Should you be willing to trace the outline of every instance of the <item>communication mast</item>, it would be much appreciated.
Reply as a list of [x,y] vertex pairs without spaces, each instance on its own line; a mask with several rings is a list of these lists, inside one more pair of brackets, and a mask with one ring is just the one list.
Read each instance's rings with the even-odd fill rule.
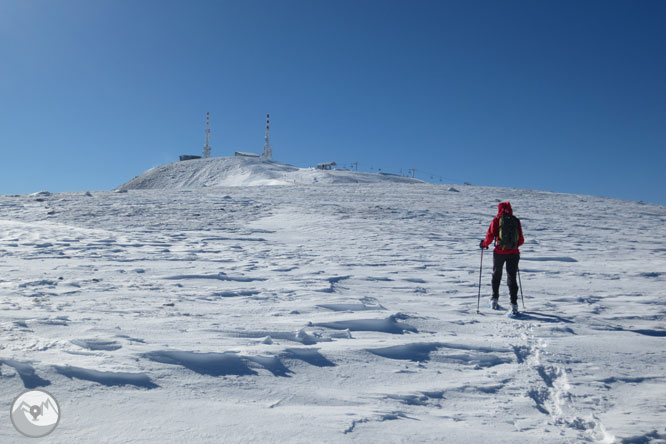
[[267,118],[266,131],[265,140],[264,151],[262,155],[262,158],[268,160],[272,160],[272,148],[270,147],[269,138],[270,133],[269,120],[269,114],[267,114]]
[[211,152],[211,148],[209,144],[210,138],[210,121],[209,112],[207,112],[206,115],[206,127],[205,131],[206,137],[206,141],[205,145],[203,149],[203,158],[207,158],[210,157]]

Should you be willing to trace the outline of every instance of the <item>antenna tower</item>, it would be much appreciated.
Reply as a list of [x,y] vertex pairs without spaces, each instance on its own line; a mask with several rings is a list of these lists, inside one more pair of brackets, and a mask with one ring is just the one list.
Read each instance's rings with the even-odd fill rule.
[[209,112],[207,112],[206,115],[206,127],[205,131],[206,137],[206,141],[205,145],[203,149],[203,158],[207,158],[210,157],[211,152],[211,148],[209,144],[210,138],[210,119]]
[[270,133],[269,120],[269,114],[267,114],[265,142],[263,156],[261,157],[267,160],[272,160],[272,148],[270,147],[269,138]]

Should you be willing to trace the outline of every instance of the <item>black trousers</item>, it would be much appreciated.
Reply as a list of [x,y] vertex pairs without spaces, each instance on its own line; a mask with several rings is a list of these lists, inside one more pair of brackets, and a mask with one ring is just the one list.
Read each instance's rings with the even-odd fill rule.
[[517,281],[517,276],[518,266],[520,258],[520,254],[503,254],[493,253],[493,267],[492,282],[493,298],[499,298],[499,290],[504,266],[506,263],[507,278],[510,295],[511,304],[517,304],[517,296],[519,288]]

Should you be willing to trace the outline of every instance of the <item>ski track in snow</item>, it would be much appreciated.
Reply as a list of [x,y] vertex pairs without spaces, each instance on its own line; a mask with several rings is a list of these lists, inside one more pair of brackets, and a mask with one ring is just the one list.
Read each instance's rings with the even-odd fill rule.
[[[6,405],[25,388],[47,387],[60,401],[67,415],[49,442],[88,443],[92,432],[117,442],[213,442],[220,426],[232,442],[373,442],[401,437],[410,442],[439,442],[443,436],[454,442],[659,442],[666,440],[663,365],[666,360],[664,290],[666,251],[654,242],[666,238],[666,208],[608,199],[520,190],[462,187],[455,194],[435,185],[372,185],[212,188],[202,190],[106,192],[0,196],[0,385]],[[522,221],[527,241],[522,250],[521,277],[527,309],[520,320],[486,309],[476,315],[479,256],[477,245],[501,200],[510,200]],[[484,257],[483,306],[490,291],[491,254]],[[100,426],[94,419],[100,404],[108,407],[103,413],[114,420]],[[632,225],[616,223],[618,214],[634,214]],[[2,442],[14,439],[13,429],[0,429]],[[553,212],[567,214],[566,224],[553,217]],[[505,281],[500,302],[508,306]]]

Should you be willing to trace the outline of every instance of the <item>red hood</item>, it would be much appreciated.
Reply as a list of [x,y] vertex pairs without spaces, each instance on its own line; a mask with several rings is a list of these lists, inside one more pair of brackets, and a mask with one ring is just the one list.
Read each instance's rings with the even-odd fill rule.
[[502,202],[498,204],[498,216],[502,215],[503,214],[512,215],[513,213],[511,205],[509,202]]

